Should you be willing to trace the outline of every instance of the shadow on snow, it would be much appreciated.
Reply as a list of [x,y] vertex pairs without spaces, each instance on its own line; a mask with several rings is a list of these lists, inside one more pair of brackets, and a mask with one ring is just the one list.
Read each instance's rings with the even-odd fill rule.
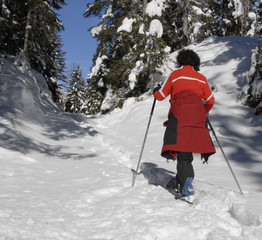
[[175,172],[167,170],[163,168],[159,168],[156,164],[147,162],[143,162],[140,167],[141,171],[138,173],[141,174],[147,179],[149,184],[151,185],[160,186],[166,189],[166,185],[169,180],[174,177]]
[[[84,127],[79,126],[79,122],[83,121],[82,116],[71,115],[62,113],[54,114],[50,113],[43,121],[41,125],[41,131],[39,131],[24,125],[23,122],[16,118],[7,118],[10,124],[4,124],[0,123],[0,128],[1,132],[0,139],[1,145],[5,148],[13,151],[17,151],[24,154],[27,154],[34,151],[47,155],[51,157],[58,157],[62,159],[68,159],[79,160],[87,158],[95,157],[97,154],[83,154],[76,152],[72,152],[68,153],[65,151],[67,147],[58,142],[65,139],[75,139],[86,136],[90,136],[93,137],[99,133],[90,126]],[[34,137],[34,131],[41,136],[41,135],[46,139],[51,139],[54,143],[46,143],[46,140],[37,139],[37,137]],[[24,129],[24,131],[19,131],[19,129]]]

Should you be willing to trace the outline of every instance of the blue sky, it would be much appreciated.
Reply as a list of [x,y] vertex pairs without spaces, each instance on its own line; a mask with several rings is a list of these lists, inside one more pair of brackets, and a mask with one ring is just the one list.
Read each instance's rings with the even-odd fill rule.
[[90,67],[92,67],[92,62],[93,54],[95,53],[97,44],[96,40],[91,35],[90,31],[88,31],[89,28],[98,24],[99,20],[92,17],[88,18],[84,18],[83,15],[86,9],[88,3],[94,1],[88,0],[66,0],[67,5],[64,6],[63,9],[59,10],[60,17],[59,17],[65,27],[65,31],[61,32],[62,40],[64,44],[62,50],[66,52],[65,59],[66,57],[66,65],[68,72],[74,66],[79,65],[82,71],[82,75],[86,80],[86,76],[90,71]]

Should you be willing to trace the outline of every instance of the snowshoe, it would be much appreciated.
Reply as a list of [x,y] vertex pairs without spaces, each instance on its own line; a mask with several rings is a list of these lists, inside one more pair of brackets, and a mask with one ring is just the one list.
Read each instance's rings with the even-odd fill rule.
[[193,180],[193,178],[191,177],[189,178],[187,178],[184,186],[182,190],[182,196],[184,196],[188,197],[192,195],[194,195],[194,189],[192,184]]
[[191,204],[193,203],[194,199],[194,189],[192,184],[193,180],[193,178],[189,177],[191,178],[187,178],[184,186],[182,190],[181,196],[180,199],[185,201]]
[[174,195],[176,199],[181,198],[182,194],[181,196],[180,189],[180,185],[176,178],[171,178],[167,184],[166,183],[166,188],[170,193]]
[[175,178],[171,178],[166,185],[166,189],[170,190],[168,189],[174,189],[178,191],[179,193],[180,191],[180,185],[177,179]]

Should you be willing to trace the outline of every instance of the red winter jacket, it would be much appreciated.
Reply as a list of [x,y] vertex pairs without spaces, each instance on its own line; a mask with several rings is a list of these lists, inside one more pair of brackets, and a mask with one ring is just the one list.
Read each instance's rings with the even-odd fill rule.
[[154,93],[154,97],[158,100],[162,101],[164,99],[169,95],[171,96],[171,105],[168,116],[168,120],[166,123],[167,128],[165,132],[164,143],[161,155],[166,158],[176,160],[176,152],[189,152],[200,153],[206,160],[210,155],[215,153],[215,149],[211,140],[209,134],[206,124],[207,115],[206,112],[210,111],[214,103],[214,97],[204,76],[198,72],[194,70],[192,66],[186,65],[180,69],[173,71],[160,90]]

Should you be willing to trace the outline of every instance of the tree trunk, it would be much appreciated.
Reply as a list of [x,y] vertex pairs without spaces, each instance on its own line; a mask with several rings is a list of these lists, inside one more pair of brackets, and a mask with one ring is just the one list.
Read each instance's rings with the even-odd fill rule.
[[145,14],[147,4],[147,0],[143,0],[143,19]]
[[247,29],[246,27],[248,19],[248,8],[249,0],[242,0],[243,16],[241,19],[241,36],[245,36],[246,34]]
[[156,73],[154,71],[153,76],[153,84],[152,91],[153,93],[156,83]]
[[188,37],[188,5],[189,3],[188,2],[190,1],[186,0],[184,2],[183,20],[183,32],[184,36]]
[[31,16],[31,9],[29,8],[27,16],[26,26],[25,33],[24,44],[23,51],[25,55],[26,55],[28,47],[28,45],[29,33],[31,28],[30,24]]

